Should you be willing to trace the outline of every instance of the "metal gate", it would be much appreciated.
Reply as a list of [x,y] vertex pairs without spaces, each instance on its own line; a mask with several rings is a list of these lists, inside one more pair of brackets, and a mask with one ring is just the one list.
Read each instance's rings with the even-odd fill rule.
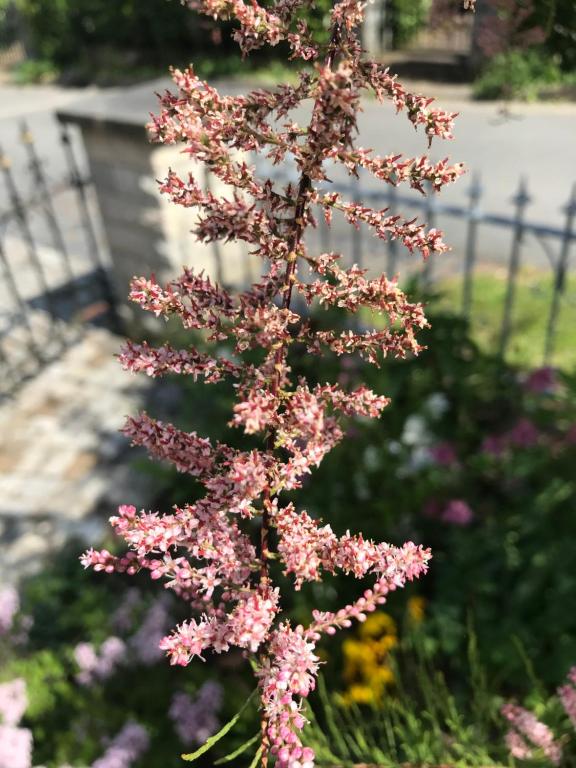
[[22,123],[18,143],[10,156],[0,151],[0,397],[14,392],[25,379],[35,374],[44,364],[57,358],[69,344],[76,340],[86,323],[100,323],[115,330],[118,324],[114,298],[107,275],[106,255],[97,223],[97,213],[90,183],[78,162],[79,149],[76,138],[66,126],[61,130],[62,167],[66,169],[61,178],[51,178],[46,161],[40,157],[29,129]]

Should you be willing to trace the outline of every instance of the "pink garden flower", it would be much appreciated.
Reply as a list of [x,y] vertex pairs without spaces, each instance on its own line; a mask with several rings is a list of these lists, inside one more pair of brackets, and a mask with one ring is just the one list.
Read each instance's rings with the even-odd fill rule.
[[458,526],[466,526],[470,524],[474,518],[474,514],[471,508],[465,501],[458,499],[454,499],[449,502],[441,513],[440,517],[443,522]]
[[[194,477],[203,491],[197,501],[160,513],[122,505],[110,522],[129,550],[121,556],[91,549],[81,558],[84,565],[106,573],[147,571],[184,600],[191,615],[159,642],[172,664],[185,665],[210,651],[218,654],[236,646],[251,660],[258,681],[262,718],[262,767],[268,766],[271,754],[277,768],[312,768],[315,754],[300,741],[303,701],[314,688],[318,664],[316,647],[321,637],[363,620],[397,589],[427,572],[430,551],[409,541],[399,548],[346,531],[343,535],[285,499],[285,493],[299,488],[330,451],[349,435],[352,419],[380,418],[390,399],[362,385],[351,390],[345,381],[312,385],[292,373],[293,354],[324,355],[380,366],[387,357],[403,358],[421,352],[418,333],[428,325],[421,303],[411,302],[394,277],[372,276],[358,266],[344,267],[340,253],[310,253],[304,231],[322,214],[328,224],[336,215],[384,240],[396,240],[424,258],[448,251],[439,229],[348,199],[320,184],[327,179],[325,162],[340,164],[353,177],[362,169],[385,183],[423,190],[431,183],[435,191],[459,178],[463,165],[392,155],[381,157],[356,145],[357,116],[364,91],[391,102],[428,141],[451,138],[455,114],[432,107],[432,99],[406,91],[381,63],[365,60],[358,34],[365,6],[357,0],[338,0],[331,9],[329,42],[316,40],[295,3],[277,0],[261,5],[255,0],[188,0],[201,13],[235,22],[234,36],[244,53],[284,41],[293,57],[311,63],[294,85],[224,96],[190,69],[172,71],[176,89],[160,96],[160,111],[149,126],[154,142],[179,146],[196,162],[203,163],[225,191],[217,194],[203,187],[193,172],[184,179],[171,170],[160,184],[161,191],[175,204],[194,210],[195,236],[202,242],[237,240],[261,261],[261,278],[236,294],[189,267],[165,286],[148,277],[134,277],[129,299],[159,319],[175,319],[220,350],[227,341],[230,353],[128,343],[119,357],[125,369],[154,377],[176,372],[209,383],[226,381],[237,397],[228,424],[251,437],[253,449],[240,450],[142,414],[128,418],[123,433],[155,457]],[[313,611],[307,625],[293,625],[281,617],[281,597],[269,567],[273,558],[298,590],[302,584],[339,571],[373,583],[356,600],[334,612]],[[311,324],[308,314],[296,312],[296,298],[313,307],[340,308],[363,317],[379,315],[378,323],[343,328]],[[247,160],[251,153],[263,153],[273,165],[290,161],[300,175],[296,184],[263,179]],[[457,500],[448,520],[465,525],[472,511]],[[96,674],[103,659],[84,648],[86,673]],[[311,104],[307,124],[298,124],[295,109],[304,102]],[[120,768],[127,764],[118,745],[113,756]],[[184,703],[181,698],[173,706],[183,718]],[[112,766],[110,756],[95,764],[99,768]]]
[[32,768],[32,734],[30,730],[7,725],[0,725],[0,768]]
[[575,729],[576,729],[576,666],[572,667],[568,675],[568,679],[566,684],[558,689],[558,694],[561,702],[566,713]]
[[555,369],[549,366],[545,366],[534,370],[526,376],[523,382],[523,388],[528,392],[535,394],[552,394],[557,390],[559,382]]
[[558,765],[562,757],[562,749],[559,743],[555,741],[553,733],[545,724],[541,722],[529,711],[517,705],[509,703],[502,707],[501,711],[503,715],[513,727],[513,730],[509,731],[506,740],[512,755],[520,759],[528,759],[534,757],[537,750],[541,751],[552,764]]
[[28,704],[26,688],[26,684],[23,679],[19,678],[12,681],[0,684],[0,723],[10,726],[16,726],[20,721],[26,709]]
[[432,459],[437,465],[447,467],[455,467],[458,463],[458,459],[456,451],[452,443],[446,441],[437,443],[429,448],[429,452]]
[[0,589],[0,635],[8,633],[12,627],[14,617],[19,609],[19,598],[17,590],[12,586],[8,586]]

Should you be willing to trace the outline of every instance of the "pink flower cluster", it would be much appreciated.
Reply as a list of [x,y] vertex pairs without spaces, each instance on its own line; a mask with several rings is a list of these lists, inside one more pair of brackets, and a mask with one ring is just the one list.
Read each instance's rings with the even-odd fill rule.
[[490,435],[484,439],[481,449],[483,453],[497,457],[499,457],[516,448],[529,448],[535,446],[540,442],[541,436],[538,429],[529,418],[523,417],[518,420],[508,431],[500,434]]
[[0,685],[0,768],[31,768],[32,762],[32,734],[30,730],[18,727],[27,707],[28,702],[25,681],[21,679],[16,679]]
[[[391,101],[429,140],[450,138],[455,114],[432,108],[432,99],[407,92],[382,65],[364,59],[358,31],[365,5],[357,0],[337,0],[330,13],[331,29],[328,43],[317,42],[303,19],[301,0],[274,0],[261,6],[257,0],[186,0],[191,7],[212,17],[236,22],[235,36],[244,52],[285,41],[293,57],[313,62],[294,85],[224,96],[189,69],[172,71],[177,90],[161,95],[161,109],[150,125],[152,139],[163,144],[178,144],[221,182],[219,194],[204,189],[194,174],[185,179],[170,171],[159,187],[174,203],[196,211],[194,234],[202,242],[238,240],[262,261],[261,279],[237,294],[189,268],[165,286],[147,277],[134,277],[130,299],[160,319],[175,318],[203,339],[202,349],[128,343],[120,356],[125,369],[154,377],[176,372],[211,382],[227,381],[237,395],[229,425],[261,439],[258,448],[239,450],[142,414],[127,420],[124,433],[153,456],[194,477],[205,492],[197,501],[161,514],[123,505],[110,523],[130,548],[124,556],[88,550],[82,564],[107,573],[148,571],[187,602],[191,616],[159,642],[173,664],[185,664],[209,650],[220,653],[237,646],[251,659],[259,681],[262,712],[262,766],[272,754],[279,768],[311,768],[315,756],[298,735],[305,722],[301,703],[314,688],[318,662],[315,649],[320,637],[363,620],[396,589],[426,572],[431,552],[410,542],[399,548],[347,532],[342,536],[282,498],[283,492],[295,489],[344,437],[350,418],[378,418],[390,400],[364,386],[348,392],[343,382],[309,385],[291,374],[294,354],[330,354],[379,366],[387,356],[404,357],[422,350],[416,335],[428,325],[421,304],[410,302],[393,278],[369,278],[362,268],[341,268],[339,253],[309,254],[304,231],[317,223],[312,209],[318,206],[329,223],[334,212],[355,226],[368,225],[377,237],[396,239],[424,258],[447,250],[437,229],[327,193],[318,183],[327,181],[325,162],[339,163],[353,176],[361,169],[388,183],[438,189],[460,176],[463,167],[421,158],[381,157],[355,145],[360,98],[366,90]],[[374,582],[356,601],[333,613],[314,611],[308,626],[295,626],[280,618],[280,592],[271,579],[270,561],[276,560],[297,587],[337,571]],[[293,308],[298,296],[310,305],[343,308],[364,318],[379,316],[372,326],[346,328],[320,327]],[[300,172],[299,182],[282,184],[260,177],[246,158],[255,151],[277,164],[290,160]],[[209,343],[228,343],[232,356],[212,356]],[[308,124],[298,123],[294,110],[309,100]],[[181,714],[183,699],[173,706]]]
[[506,743],[512,756],[521,759],[532,759],[539,751],[554,765],[558,765],[562,757],[562,749],[548,726],[538,720],[535,715],[520,706],[509,703],[502,707],[501,713],[513,727],[506,733]]
[[222,704],[223,692],[222,687],[216,682],[208,681],[202,685],[194,699],[187,694],[181,692],[174,694],[169,711],[169,715],[182,744],[189,746],[194,743],[201,745],[219,729],[218,713]]
[[571,668],[568,674],[568,679],[565,685],[560,687],[558,690],[558,694],[561,702],[566,713],[575,729],[576,729],[576,666]]
[[19,598],[17,590],[13,586],[8,586],[0,589],[0,635],[8,633],[12,627],[14,618],[19,609]]
[[534,394],[551,394],[557,391],[560,385],[557,373],[555,369],[549,366],[545,366],[533,370],[523,379],[522,384],[525,391]]

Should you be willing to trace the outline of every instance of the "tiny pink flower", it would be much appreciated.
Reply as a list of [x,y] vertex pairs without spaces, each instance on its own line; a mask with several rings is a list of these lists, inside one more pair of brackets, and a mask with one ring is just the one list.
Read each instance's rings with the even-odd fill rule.
[[430,456],[435,463],[441,466],[448,467],[455,467],[458,463],[458,459],[456,451],[452,443],[445,441],[431,446],[429,449]]
[[537,444],[539,440],[539,431],[529,419],[525,418],[518,419],[518,421],[507,434],[507,438],[510,444],[520,447],[526,448],[531,447]]
[[558,380],[556,370],[549,366],[545,366],[534,370],[526,376],[523,382],[523,386],[526,391],[535,394],[550,394],[555,392],[558,387]]
[[441,521],[458,526],[468,526],[474,518],[474,514],[467,502],[459,499],[455,499],[450,501],[441,513]]

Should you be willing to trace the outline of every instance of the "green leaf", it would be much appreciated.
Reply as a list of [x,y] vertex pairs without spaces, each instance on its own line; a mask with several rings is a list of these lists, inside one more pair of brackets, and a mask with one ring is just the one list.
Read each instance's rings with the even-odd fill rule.
[[240,746],[235,750],[227,755],[215,761],[214,765],[220,765],[231,761],[235,758],[241,754],[256,742],[260,737],[260,733],[258,732],[252,737],[247,741]]
[[263,748],[261,744],[260,746],[254,757],[254,758],[249,767],[250,768],[257,768],[258,765],[263,752]]
[[254,689],[242,707],[231,720],[227,723],[215,734],[208,739],[199,749],[192,753],[181,755],[182,759],[190,762],[194,761],[204,754],[210,749],[232,729],[238,721],[245,710],[251,701],[257,689]]

